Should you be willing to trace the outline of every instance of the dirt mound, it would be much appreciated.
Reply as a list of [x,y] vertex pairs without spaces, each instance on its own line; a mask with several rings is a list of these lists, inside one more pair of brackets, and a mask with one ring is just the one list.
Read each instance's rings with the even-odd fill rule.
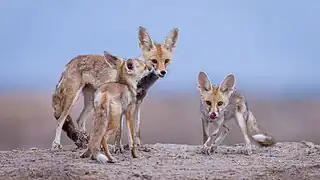
[[2,151],[0,153],[0,178],[7,179],[320,179],[320,147],[310,142],[285,142],[276,144],[272,147],[262,148],[255,148],[254,155],[250,156],[239,154],[244,148],[244,144],[237,144],[233,146],[220,146],[214,154],[208,155],[198,154],[200,146],[169,144],[144,145],[144,147],[139,150],[140,158],[136,159],[131,159],[128,150],[123,154],[113,156],[119,160],[114,164],[99,164],[92,160],[80,158],[80,154],[85,150],[78,150],[70,146],[65,146],[63,150],[55,151],[44,149],[37,149]]

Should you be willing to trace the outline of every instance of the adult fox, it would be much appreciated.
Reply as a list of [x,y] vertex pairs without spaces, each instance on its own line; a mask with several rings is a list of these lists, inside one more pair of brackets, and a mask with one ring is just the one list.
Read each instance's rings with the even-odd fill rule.
[[[52,149],[58,149],[62,148],[60,143],[61,135],[61,131],[64,130],[69,138],[73,140],[78,147],[86,147],[88,140],[87,132],[85,134],[85,126],[86,120],[93,114],[93,102],[95,90],[104,83],[113,82],[118,82],[120,78],[120,67],[125,58],[114,56],[109,53],[105,53],[104,55],[81,55],[74,58],[66,65],[66,69],[62,74],[60,79],[52,96],[52,104],[54,111],[54,115],[58,122],[57,123],[55,138],[52,144]],[[134,114],[134,118],[137,122],[136,130],[137,140],[137,144],[140,145],[140,106],[146,95],[149,88],[160,78],[164,77],[167,72],[167,68],[171,61],[177,40],[179,30],[174,27],[166,37],[163,44],[154,43],[148,33],[146,28],[139,26],[139,45],[142,51],[142,57],[146,63],[150,63],[154,66],[155,71],[142,79],[138,84],[138,93],[137,98],[136,111]],[[84,107],[80,115],[76,121],[80,129],[80,131],[76,128],[70,116],[71,110],[82,91],[84,98]],[[121,149],[121,139],[122,123],[116,134],[116,149]]]

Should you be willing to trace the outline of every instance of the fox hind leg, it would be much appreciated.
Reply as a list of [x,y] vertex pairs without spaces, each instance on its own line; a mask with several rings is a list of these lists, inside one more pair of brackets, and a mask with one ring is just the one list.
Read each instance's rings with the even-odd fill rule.
[[58,119],[57,121],[56,132],[54,140],[52,143],[52,149],[61,149],[62,147],[60,142],[61,140],[61,134],[63,126],[68,115],[69,115],[74,104],[78,98],[82,88],[79,89],[72,86],[70,86],[68,90],[68,96],[66,96],[66,98],[64,102],[64,109],[61,115]]
[[93,105],[95,89],[94,88],[92,85],[85,85],[82,91],[84,98],[84,107],[82,110],[80,115],[76,121],[78,124],[80,130],[85,131],[85,127],[86,121],[91,115],[92,117],[93,109]]
[[115,140],[114,153],[118,154],[119,153],[123,153],[124,151],[124,149],[122,143],[121,143],[123,127],[123,116],[122,118],[121,116],[120,121],[115,134]]
[[248,129],[246,121],[243,115],[244,114],[240,112],[236,112],[236,117],[237,125],[239,126],[240,130],[244,137],[244,140],[246,145],[246,149],[244,153],[244,154],[251,155],[252,153],[252,144],[248,133]]

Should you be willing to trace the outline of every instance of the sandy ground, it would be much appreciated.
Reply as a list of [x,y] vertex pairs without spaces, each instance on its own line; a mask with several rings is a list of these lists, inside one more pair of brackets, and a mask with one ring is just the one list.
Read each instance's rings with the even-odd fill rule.
[[272,147],[264,148],[255,148],[253,155],[249,156],[240,153],[244,148],[243,144],[238,144],[231,146],[220,146],[213,155],[204,155],[199,153],[200,146],[169,144],[144,145],[139,152],[141,158],[131,159],[129,151],[125,151],[124,154],[115,154],[114,156],[118,161],[114,164],[99,164],[92,160],[88,159],[83,159],[79,157],[84,150],[76,149],[72,146],[65,146],[63,150],[53,151],[45,149],[36,149],[0,151],[0,178],[3,179],[301,179],[320,179],[320,146],[309,142],[287,142],[283,143],[278,143]]

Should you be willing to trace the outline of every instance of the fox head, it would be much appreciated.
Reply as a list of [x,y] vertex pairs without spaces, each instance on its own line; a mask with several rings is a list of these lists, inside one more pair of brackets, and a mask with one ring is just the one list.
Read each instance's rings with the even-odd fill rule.
[[149,62],[154,66],[156,75],[161,78],[165,76],[167,72],[167,68],[168,66],[171,62],[171,58],[172,58],[176,43],[177,42],[179,29],[174,27],[166,37],[163,44],[154,43],[150,36],[149,35],[146,28],[140,26],[139,29],[139,47],[140,47],[142,51],[142,55],[144,58],[144,60]]
[[153,66],[150,64],[148,64],[148,63],[138,59],[129,59],[125,61],[123,65],[123,72],[122,70],[123,75],[122,76],[126,82],[126,83],[134,86],[145,76],[149,74],[153,70]]
[[201,102],[206,109],[208,113],[208,116],[212,119],[218,118],[223,116],[226,109],[229,103],[229,99],[235,88],[235,76],[232,74],[227,75],[219,86],[217,87],[212,86],[210,81],[208,77],[205,72],[200,72],[198,76],[198,88],[200,92],[201,98]]

